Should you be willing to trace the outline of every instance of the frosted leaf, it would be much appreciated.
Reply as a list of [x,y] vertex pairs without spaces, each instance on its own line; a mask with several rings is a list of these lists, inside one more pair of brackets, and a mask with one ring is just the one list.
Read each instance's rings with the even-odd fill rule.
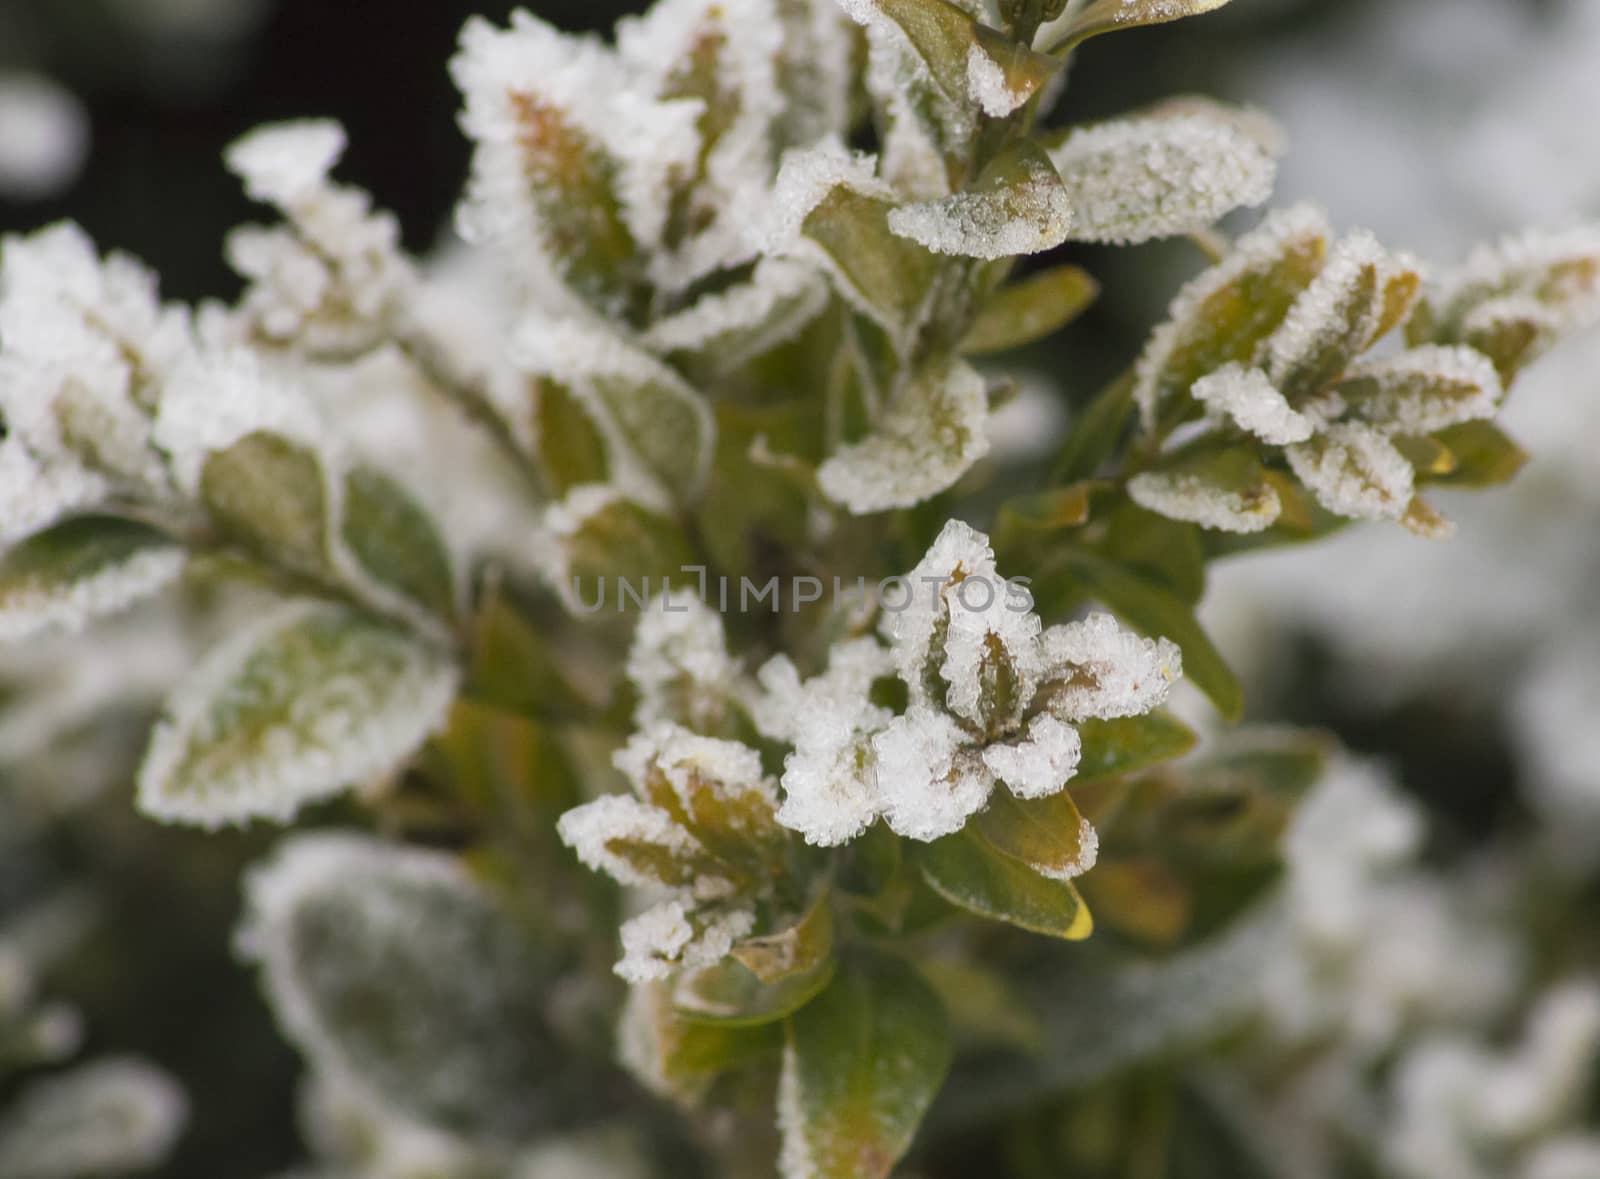
[[1069,237],[1075,240],[1127,244],[1198,231],[1208,227],[1236,208],[1258,206],[1270,197],[1276,174],[1274,154],[1234,119],[1199,112],[1109,121],[1075,131],[1049,155],[1059,173],[1073,215]]
[[1012,87],[1004,69],[981,45],[973,44],[967,52],[967,84],[969,93],[987,115],[996,118],[1008,116],[1030,98],[1033,91],[1025,89],[1019,90]]
[[11,1179],[66,1179],[144,1171],[161,1165],[171,1153],[188,1119],[188,1103],[182,1090],[166,1072],[135,1058],[107,1058],[34,1081],[22,1090],[0,1120],[0,1173]]
[[564,813],[557,824],[558,835],[586,866],[605,873],[624,885],[650,889],[682,889],[701,900],[730,895],[733,883],[716,873],[716,865],[700,843],[666,811],[631,797],[608,794]]
[[1340,373],[1377,338],[1386,314],[1386,289],[1391,278],[1409,264],[1392,259],[1372,235],[1361,230],[1341,240],[1316,278],[1296,300],[1283,321],[1264,344],[1258,361],[1274,385],[1292,396],[1303,391],[1316,391]]
[[1207,407],[1227,415],[1241,428],[1270,444],[1283,445],[1307,440],[1313,432],[1313,421],[1294,409],[1260,369],[1234,364],[1220,369],[1196,382],[1191,390],[1192,396]]
[[938,658],[935,646],[949,611],[948,596],[952,588],[968,577],[994,578],[997,573],[988,537],[961,520],[948,520],[922,559],[906,576],[905,602],[886,603],[879,629],[890,644],[900,676],[915,692],[921,692],[927,679],[929,660]]
[[969,115],[938,92],[924,64],[899,32],[876,23],[866,27],[867,65],[864,83],[882,126],[880,174],[897,195],[911,199],[932,199],[949,194],[950,182],[941,147],[941,140],[961,141],[972,132]]
[[850,151],[839,138],[831,136],[806,148],[792,149],[784,154],[763,218],[755,228],[756,242],[765,253],[777,255],[807,250],[802,231],[805,220],[836,188],[843,187],[866,196],[889,197],[891,190],[876,176],[876,158],[868,154]]
[[624,954],[614,967],[616,973],[630,983],[641,984],[665,978],[680,969],[689,970],[715,965],[727,956],[734,943],[749,934],[754,926],[754,914],[746,909],[727,909],[715,912],[689,913],[680,901],[668,901],[625,922],[620,930]]
[[550,288],[563,279],[585,296],[611,304],[619,298],[618,279],[637,264],[638,250],[658,242],[668,219],[672,176],[692,172],[701,141],[695,126],[704,108],[697,101],[657,102],[631,79],[615,54],[594,38],[564,35],[526,12],[518,11],[505,31],[475,17],[465,25],[451,72],[466,101],[460,122],[475,145],[470,183],[458,219],[467,240],[492,242],[513,250],[534,273],[534,282]]
[[316,455],[327,449],[328,429],[313,403],[299,388],[269,371],[252,351],[239,349],[198,354],[180,366],[166,386],[154,425],[153,440],[166,454],[178,486],[191,496],[198,496],[205,464],[212,455],[225,451],[248,435],[263,432],[287,438]]
[[616,26],[617,56],[628,77],[638,80],[652,98],[699,105],[699,152],[691,167],[672,176],[669,210],[659,248],[649,261],[650,278],[662,289],[680,291],[718,268],[736,266],[750,259],[744,212],[766,195],[775,149],[772,131],[784,107],[776,70],[784,31],[774,0],[662,0],[637,17],[624,17]]
[[763,772],[759,752],[739,742],[703,737],[677,725],[663,724],[635,734],[614,757],[615,766],[627,777],[639,796],[670,815],[714,856],[728,864],[760,872],[760,860],[776,836],[773,816],[778,804],[776,786]]
[[[974,572],[942,592],[947,622],[938,674],[949,687],[943,694],[944,707],[986,734],[1012,730],[1032,699],[1042,669],[1038,641],[1040,621],[1031,609],[1031,599],[1016,593],[998,576]],[[920,584],[914,592],[927,592],[930,587]]]
[[42,462],[28,450],[19,437],[12,435],[0,440],[0,549],[8,548],[11,544],[56,522],[77,510],[94,506],[110,494],[111,488],[107,480],[72,461]]
[[827,288],[814,268],[782,259],[764,258],[757,265],[749,281],[701,298],[679,313],[655,321],[641,337],[645,344],[659,353],[690,352],[705,354],[721,372],[733,369],[794,337],[822,311],[827,301]]
[[[1049,713],[1041,713],[1028,724],[1026,740],[989,744],[983,752],[983,760],[996,777],[1018,798],[1028,799],[1045,797],[1058,792],[1076,771],[1081,752],[1081,741],[1077,730]],[[1084,821],[1083,828],[1084,861],[1071,873],[1056,878],[1064,879],[1079,874],[1092,866],[1098,844],[1093,827]]]
[[879,809],[871,735],[893,720],[893,713],[869,700],[873,681],[893,672],[891,653],[869,637],[834,644],[826,671],[803,682],[787,656],[775,656],[756,673],[762,692],[752,706],[751,716],[764,735],[791,744],[782,779],[784,798],[776,817],[780,824],[801,834],[810,843],[829,847],[850,841],[878,819]]
[[1069,50],[1092,37],[1125,28],[1164,23],[1209,12],[1224,6],[1230,0],[1093,0],[1081,6],[1070,4],[1057,20],[1040,27],[1035,42],[1055,52]]
[[1281,502],[1275,490],[1268,484],[1243,488],[1222,485],[1200,473],[1179,470],[1142,472],[1127,482],[1128,496],[1139,506],[1169,519],[1194,523],[1213,530],[1241,534],[1261,532],[1275,523],[1281,512]]
[[985,424],[988,414],[987,386],[980,373],[962,361],[954,360],[928,367],[911,379],[863,440],[841,447],[817,471],[820,488],[829,498],[860,515],[914,505],[950,487],[989,450]]
[[215,827],[262,817],[286,822],[300,807],[397,768],[443,723],[457,686],[457,670],[444,657],[417,640],[345,608],[299,600],[284,605],[240,629],[208,653],[170,697],[152,735],[138,777],[139,808],[156,819]]
[[689,589],[676,589],[657,597],[639,620],[628,655],[625,673],[638,692],[633,724],[640,730],[665,721],[676,721],[694,728],[709,728],[721,719],[740,687],[740,665],[728,653],[721,618]]
[[887,214],[890,230],[939,254],[995,259],[1047,251],[1067,239],[1076,214],[1074,200],[1043,153],[1023,140],[1004,156],[971,189],[929,201],[897,207]]
[[[922,5],[891,0],[839,0],[844,11],[866,30],[869,54],[866,82],[868,92],[887,114],[890,130],[885,146],[886,158],[892,160],[908,146],[915,156],[964,143],[977,128],[967,84],[966,47],[972,42],[972,18],[957,5]],[[922,140],[918,145],[895,145],[892,140],[899,137]]]
[[1355,519],[1400,519],[1412,501],[1414,473],[1410,464],[1385,436],[1370,426],[1352,422],[1332,426],[1308,442],[1289,447],[1285,454],[1295,475],[1331,513]]
[[614,480],[645,502],[659,502],[663,496],[677,500],[693,499],[703,485],[710,466],[714,441],[714,423],[705,399],[671,369],[602,326],[538,318],[527,321],[517,335],[512,357],[523,371],[555,381],[578,397],[598,426],[606,443]]
[[786,100],[775,131],[779,149],[810,144],[830,135],[846,135],[850,119],[850,106],[857,84],[855,60],[856,41],[853,24],[834,0],[779,0],[777,7],[784,32],[777,62],[777,82]]
[[987,803],[995,778],[975,749],[968,745],[969,738],[952,717],[933,708],[914,704],[905,714],[896,718],[872,739],[880,803],[885,820],[898,835],[921,841],[931,841],[960,830],[969,818]]
[[181,574],[188,558],[184,549],[144,526],[110,518],[80,518],[29,539],[0,559],[0,642],[11,642],[53,629],[77,631],[99,618],[114,614],[172,584]]
[[1337,392],[1355,415],[1385,430],[1412,435],[1429,434],[1459,422],[1493,417],[1503,397],[1502,381],[1492,361],[1472,348],[1461,347],[1423,346],[1387,360],[1361,365],[1348,371]]
[[235,943],[240,957],[260,967],[263,990],[281,1031],[305,1056],[317,1077],[357,1092],[363,1102],[430,1129],[501,1145],[520,1142],[573,1115],[583,1067],[570,1059],[563,1070],[551,1070],[551,1060],[566,1059],[563,1047],[545,1020],[551,968],[518,922],[452,856],[352,834],[325,831],[291,837],[245,879],[245,913]]
[[247,193],[255,200],[289,209],[318,194],[327,183],[330,172],[347,148],[347,137],[339,123],[326,120],[307,120],[270,126],[253,132],[232,144],[224,154],[228,169],[244,181]]
[[30,201],[43,199],[60,193],[77,178],[90,150],[91,130],[87,110],[75,95],[44,75],[9,69],[0,71],[0,193],[12,200]]
[[1151,639],[1123,629],[1109,614],[1094,614],[1082,621],[1049,627],[1041,637],[1047,670],[1042,690],[1048,711],[1066,720],[1127,717],[1147,712],[1160,705],[1181,673],[1182,662],[1179,648],[1167,638]]
[[1158,407],[1169,398],[1187,393],[1198,379],[1230,362],[1250,362],[1260,343],[1272,333],[1302,290],[1321,269],[1330,231],[1325,214],[1310,205],[1299,205],[1269,214],[1258,228],[1241,238],[1223,261],[1203,272],[1181,289],[1169,308],[1168,320],[1155,330],[1136,364],[1135,399],[1146,427],[1154,424]]
[[1600,227],[1584,226],[1556,233],[1533,231],[1476,249],[1461,268],[1444,282],[1446,318],[1458,318],[1470,309],[1492,301],[1528,298],[1545,308],[1553,332],[1570,332],[1600,317]]
[[1472,1124],[1478,1129],[1503,1140],[1521,1139],[1536,1133],[1553,1118],[1574,1112],[1588,1096],[1596,1059],[1600,1051],[1600,989],[1590,982],[1573,981],[1556,986],[1541,996],[1527,1023],[1522,1043],[1475,1096],[1479,1111]]

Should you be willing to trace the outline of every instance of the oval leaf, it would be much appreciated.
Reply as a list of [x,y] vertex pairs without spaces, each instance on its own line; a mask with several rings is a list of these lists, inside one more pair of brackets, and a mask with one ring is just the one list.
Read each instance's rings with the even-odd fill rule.
[[64,521],[23,541],[0,557],[0,642],[16,641],[49,629],[78,630],[95,619],[114,614],[166,587],[181,575],[186,561],[185,550],[160,532],[139,523],[113,517],[90,516]]
[[444,657],[407,635],[347,608],[312,601],[286,605],[213,649],[169,700],[154,732],[139,775],[139,804],[148,815],[163,820],[213,827],[263,817],[286,821],[299,807],[397,767],[442,723],[456,688],[456,670]]
[[853,958],[816,999],[789,1021],[779,1093],[780,1169],[786,1179],[886,1179],[910,1144],[950,1065],[951,1051],[946,1016],[938,997],[909,965],[897,959],[874,954]]
[[1044,877],[1020,863],[992,851],[970,833],[962,832],[939,840],[922,849],[918,862],[926,882],[941,896],[953,904],[984,917],[1009,923],[1036,933],[1071,940],[1087,938],[1093,929],[1092,917],[1072,884]]

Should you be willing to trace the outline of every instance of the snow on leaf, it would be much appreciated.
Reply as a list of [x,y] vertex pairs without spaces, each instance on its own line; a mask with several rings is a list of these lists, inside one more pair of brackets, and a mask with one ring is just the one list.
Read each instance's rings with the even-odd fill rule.
[[926,705],[915,704],[904,714],[894,719],[872,739],[880,804],[884,818],[897,834],[920,841],[931,841],[961,829],[969,818],[985,805],[996,780],[969,736],[948,713]]
[[314,197],[327,185],[331,171],[347,149],[347,137],[341,125],[329,120],[307,120],[263,127],[232,143],[223,155],[228,168],[244,182],[248,195],[254,200],[288,209]]
[[1355,422],[1336,424],[1307,442],[1289,447],[1285,452],[1294,474],[1317,498],[1322,505],[1335,514],[1356,519],[1400,519],[1413,498],[1414,471],[1404,457],[1384,435],[1370,426]]
[[690,970],[713,966],[727,957],[735,942],[749,934],[754,925],[754,914],[748,909],[735,908],[690,913],[680,901],[667,901],[623,923],[620,933],[624,954],[614,967],[615,973],[630,983],[640,984],[663,979],[680,970]]
[[47,462],[32,454],[19,437],[10,435],[0,440],[0,550],[61,520],[76,511],[94,507],[108,496],[111,490],[107,480],[75,462]]
[[243,349],[196,355],[180,366],[165,387],[154,428],[153,440],[167,455],[178,486],[190,495],[199,495],[203,469],[214,454],[227,450],[246,436],[260,432],[282,436],[315,454],[323,451],[330,432],[310,399],[298,388],[268,370],[254,354]]
[[683,890],[685,894],[707,900],[729,895],[734,885],[718,873],[718,865],[696,839],[667,811],[636,798],[620,795],[606,795],[564,813],[558,823],[558,834],[586,866],[605,873],[622,884],[641,888]]
[[997,574],[994,554],[987,537],[962,520],[948,520],[924,556],[906,577],[906,593],[904,602],[886,602],[880,625],[881,634],[889,641],[900,676],[921,699],[926,694],[930,671],[941,666],[940,650],[948,619],[947,592],[970,576],[991,579]]
[[652,280],[662,289],[680,291],[718,268],[741,264],[751,257],[741,211],[766,194],[774,152],[773,129],[783,109],[776,71],[783,29],[774,0],[663,0],[639,16],[619,20],[616,30],[618,62],[657,103],[695,105],[698,148],[692,161],[668,175],[665,218],[649,268]]
[[1154,331],[1137,364],[1135,398],[1146,426],[1154,424],[1159,409],[1170,399],[1188,392],[1194,382],[1230,362],[1250,363],[1260,345],[1282,321],[1292,304],[1322,268],[1330,233],[1325,216],[1313,207],[1303,205],[1270,214],[1257,229],[1241,238],[1224,261],[1200,274],[1182,289],[1171,304],[1168,321]]
[[302,601],[289,603],[240,630],[208,654],[170,698],[151,738],[138,778],[140,808],[156,819],[215,827],[262,817],[286,822],[300,807],[396,768],[442,723],[456,689],[457,671],[444,657],[408,636],[343,607]]
[[188,558],[184,550],[159,532],[134,522],[108,517],[78,517],[33,536],[0,557],[0,642],[12,642],[49,629],[79,630],[96,619],[116,613],[172,584],[181,574]]
[[835,0],[777,0],[778,15],[784,27],[776,69],[778,85],[786,98],[774,133],[780,150],[812,144],[827,136],[847,134],[850,117],[850,106],[856,85],[854,26]]
[[1081,742],[1077,730],[1050,713],[1042,713],[1029,722],[1024,740],[989,744],[983,752],[984,763],[1015,797],[1023,799],[1037,799],[1057,793],[1075,772],[1081,753]]
[[1384,430],[1413,435],[1430,434],[1460,422],[1493,417],[1503,396],[1501,379],[1491,359],[1467,347],[1423,346],[1390,359],[1360,365],[1349,371],[1335,392],[1356,416]]
[[712,458],[714,424],[705,400],[671,369],[604,328],[575,322],[534,319],[523,325],[514,347],[514,358],[523,371],[552,380],[573,391],[596,421],[607,444],[613,478],[634,494],[653,501],[664,495],[679,501],[693,500],[703,485]]
[[577,1078],[567,1068],[552,1069],[563,1053],[543,1014],[551,969],[528,943],[525,930],[450,856],[351,834],[320,832],[291,837],[246,879],[246,913],[236,940],[240,956],[260,967],[262,987],[282,1032],[305,1054],[315,1073],[408,1120],[464,1137],[498,1143],[520,1142],[573,1114]]
[[831,648],[826,670],[803,683],[788,656],[775,656],[756,673],[761,693],[751,705],[751,717],[765,736],[791,744],[781,781],[784,795],[777,817],[780,824],[801,834],[810,843],[829,847],[845,843],[865,830],[880,815],[871,735],[891,721],[894,714],[870,701],[872,683],[894,671],[890,652],[869,637],[839,642]]
[[957,359],[928,365],[904,386],[864,440],[846,445],[827,459],[817,471],[822,492],[858,515],[912,506],[950,487],[989,450],[985,426],[988,415],[987,387],[979,372]]
[[672,720],[693,729],[711,729],[721,720],[740,686],[739,664],[728,654],[722,621],[692,590],[678,589],[658,596],[637,623],[627,660],[625,673],[639,694],[633,716],[635,727],[642,730]]
[[973,39],[966,56],[967,94],[989,117],[1000,118],[1010,115],[1057,77],[1061,68],[1060,59],[1037,53],[984,25],[973,24]]
[[1241,428],[1273,446],[1305,441],[1311,436],[1314,426],[1310,419],[1294,409],[1260,369],[1230,364],[1202,378],[1191,387],[1191,395],[1198,401],[1228,416]]
[[1050,712],[1066,720],[1124,718],[1149,711],[1160,705],[1183,670],[1180,649],[1167,638],[1151,639],[1121,628],[1109,614],[1095,614],[1081,621],[1053,626],[1044,631],[1041,639],[1048,670],[1041,686]]
[[34,1081],[21,1091],[0,1120],[0,1173],[11,1179],[75,1179],[80,1176],[111,1175],[144,1171],[158,1167],[167,1159],[188,1119],[188,1102],[182,1090],[166,1072],[135,1058],[106,1058]]
[[1235,118],[1221,113],[1193,112],[1112,120],[1075,131],[1049,153],[1068,195],[1073,220],[1069,236],[1073,240],[1129,244],[1206,229],[1232,210],[1260,205],[1270,197],[1276,174],[1275,156]]
[[1066,240],[1074,215],[1074,203],[1045,153],[1030,140],[1020,139],[1000,154],[970,189],[934,200],[893,208],[886,217],[891,232],[919,243],[934,253],[991,259],[1046,251]]

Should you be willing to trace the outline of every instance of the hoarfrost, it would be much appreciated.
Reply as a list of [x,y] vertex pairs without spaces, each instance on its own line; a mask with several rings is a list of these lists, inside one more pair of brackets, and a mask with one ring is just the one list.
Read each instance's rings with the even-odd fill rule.
[[[664,810],[626,795],[606,795],[563,813],[557,825],[558,834],[584,864],[624,884],[645,889],[686,888],[706,899],[727,895],[731,884],[724,879],[701,872],[709,860],[700,844]],[[641,858],[649,867],[640,867]]]
[[969,746],[969,738],[952,717],[929,706],[916,704],[873,737],[879,798],[884,817],[896,834],[922,841],[931,841],[961,829],[969,817],[984,807],[994,785],[994,775]]
[[0,588],[0,643],[14,642],[50,629],[77,633],[94,620],[120,612],[135,603],[149,597],[176,581],[186,566],[187,554],[181,547],[174,545],[141,549],[125,559],[97,569],[88,576],[61,583],[39,577]]
[[1165,638],[1151,639],[1122,629],[1109,614],[1095,614],[1081,621],[1049,627],[1041,636],[1041,644],[1048,669],[1044,690],[1050,692],[1049,711],[1067,720],[1094,718],[1108,719],[1142,714],[1160,705],[1181,673],[1181,654],[1176,644]]
[[818,481],[825,495],[859,515],[912,506],[953,485],[989,449],[985,426],[988,413],[987,386],[982,376],[965,362],[953,361],[918,374],[898,395],[864,440],[841,447],[818,468]]
[[1285,454],[1295,475],[1331,513],[1355,519],[1400,519],[1411,502],[1415,474],[1409,462],[1382,433],[1359,422],[1333,424],[1309,442],[1288,447]]
[[1260,532],[1271,526],[1281,514],[1281,502],[1275,490],[1268,485],[1253,494],[1217,485],[1192,472],[1144,472],[1128,480],[1127,493],[1136,504],[1169,519],[1195,523],[1209,529],[1240,534]]
[[981,45],[973,44],[969,49],[967,59],[967,82],[969,94],[990,117],[999,118],[1007,116],[1025,103],[1033,93],[1032,89],[1016,90],[1010,86],[1003,68]]
[[1372,234],[1358,230],[1340,241],[1311,285],[1297,297],[1284,320],[1263,346],[1262,365],[1273,384],[1281,389],[1296,376],[1319,365],[1322,357],[1330,353],[1352,355],[1363,350],[1375,335],[1383,309],[1383,281],[1391,265],[1391,258]]
[[690,914],[680,901],[667,901],[625,922],[620,931],[624,954],[614,967],[616,973],[630,983],[641,984],[663,979],[678,970],[691,970],[714,965],[726,957],[736,942],[749,934],[754,926],[754,913],[748,909],[732,908],[709,914]]
[[182,1090],[166,1073],[136,1058],[107,1058],[32,1083],[21,1092],[0,1123],[0,1172],[12,1179],[74,1179],[79,1176],[143,1171],[158,1166],[168,1157],[188,1119],[188,1103]]
[[[1029,723],[1026,740],[1013,743],[996,743],[985,747],[983,761],[1016,797],[1026,799],[1045,797],[1058,792],[1064,783],[1074,775],[1081,753],[1081,741],[1077,730],[1049,713],[1042,713]],[[1083,860],[1070,875],[1078,875],[1092,866],[1098,844],[1094,829],[1085,820],[1082,830]]]
[[695,728],[707,727],[721,717],[737,693],[740,682],[740,666],[728,653],[721,618],[689,589],[675,589],[655,598],[639,620],[627,658],[626,675],[639,693],[634,713],[635,728],[644,729],[666,721],[677,721]]
[[1049,154],[1059,173],[1074,219],[1068,236],[1075,240],[1128,244],[1203,230],[1234,209],[1260,205],[1270,197],[1277,170],[1273,153],[1234,119],[1196,113],[1108,121],[1075,131]]
[[1467,420],[1491,418],[1497,411],[1504,394],[1501,379],[1492,361],[1474,349],[1463,347],[1423,346],[1390,359],[1351,368],[1338,392],[1356,415],[1381,428],[1409,435],[1425,435]]
[[1313,422],[1303,414],[1296,411],[1260,369],[1231,364],[1197,380],[1190,391],[1197,401],[1229,416],[1241,428],[1270,444],[1281,445],[1306,441],[1313,433]]
[[986,259],[995,259],[1042,252],[1065,242],[1074,223],[1076,202],[1043,158],[1022,177],[1008,181],[1004,186],[959,192],[934,200],[893,208],[888,214],[888,227],[897,235],[914,241],[935,253]]

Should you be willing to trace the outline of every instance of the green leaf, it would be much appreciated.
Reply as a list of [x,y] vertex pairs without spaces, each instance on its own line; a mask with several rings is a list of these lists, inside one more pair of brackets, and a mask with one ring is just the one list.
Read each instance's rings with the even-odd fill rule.
[[994,546],[997,551],[1008,550],[1026,534],[1045,534],[1078,527],[1088,522],[1094,483],[1082,482],[1065,487],[1015,497],[1004,502],[997,511]]
[[824,252],[840,291],[856,308],[880,323],[903,348],[926,309],[929,291],[942,266],[938,259],[923,247],[890,231],[887,218],[894,204],[884,199],[863,195],[843,185],[834,188],[804,220],[801,232]]
[[[1203,563],[1181,575],[1181,584],[1173,584],[1189,601],[1197,601],[1204,588],[1203,549],[1198,528],[1244,535],[1259,533],[1273,526],[1283,510],[1276,484],[1269,478],[1254,446],[1218,448],[1199,449],[1164,458],[1159,467],[1138,473],[1127,482],[1128,497],[1147,515],[1152,513],[1168,522],[1164,531],[1168,538],[1186,534],[1173,552],[1183,559],[1198,559]],[[1142,536],[1135,541],[1140,564],[1147,564],[1155,548]],[[1177,564],[1169,554],[1161,556],[1162,580],[1168,580],[1168,572]]]
[[835,971],[835,961],[830,957],[825,957],[805,970],[769,983],[763,982],[746,966],[730,958],[706,968],[681,975],[673,986],[673,1005],[685,1020],[737,1027],[754,1027],[784,1019],[809,1003],[828,985]]
[[558,500],[577,485],[605,482],[609,473],[604,439],[593,419],[570,390],[554,379],[541,378],[534,381],[534,428],[537,465],[547,494]]
[[1483,420],[1475,420],[1448,427],[1432,435],[1450,451],[1456,461],[1453,471],[1438,476],[1422,475],[1423,481],[1441,485],[1478,488],[1502,485],[1512,480],[1529,460],[1529,455],[1494,423]]
[[1108,519],[1104,548],[1106,555],[1118,563],[1145,574],[1169,588],[1191,604],[1198,604],[1203,596],[1206,582],[1205,558],[1199,531],[1188,524],[1165,518],[1124,500],[1113,510]]
[[372,1103],[433,1127],[474,1138],[521,1141],[581,1110],[586,1086],[582,1059],[562,1046],[546,1022],[545,1005],[553,966],[527,941],[522,930],[449,856],[347,834],[315,833],[293,837],[247,879],[247,911],[239,945],[261,967],[263,988],[286,1036],[308,1057],[315,1071],[349,1082]]
[[908,1148],[949,1067],[952,1055],[946,1016],[937,996],[912,967],[897,958],[866,952],[847,961],[827,988],[788,1022],[779,1101],[780,1170],[785,1179],[886,1179]]
[[1065,881],[1085,872],[1087,856],[1094,844],[1094,832],[1085,822],[1067,789],[1042,798],[1024,800],[1015,798],[1008,790],[1000,789],[993,793],[988,805],[973,821],[974,831],[989,847],[1051,879]]
[[257,430],[207,459],[200,478],[200,498],[219,527],[254,553],[271,563],[319,578],[333,578],[334,566],[330,544],[329,495],[322,463],[317,455],[278,434]]
[[1071,882],[1048,879],[1020,863],[990,849],[973,834],[963,831],[936,841],[919,850],[918,863],[928,886],[952,904],[989,919],[1002,921],[1036,933],[1068,940],[1087,938],[1094,928],[1091,915]]
[[1073,218],[1073,204],[1049,157],[1032,139],[1018,138],[1007,144],[969,187],[942,197],[902,205],[887,213],[889,230],[940,254],[995,260],[1050,250],[1065,241]]
[[982,1046],[998,1046],[1026,1053],[1036,1052],[1043,1028],[1026,1000],[1019,994],[1005,974],[971,961],[951,958],[930,960],[920,964],[923,975],[939,996],[948,1014],[952,1028],[958,1038]]
[[1052,473],[1053,480],[1058,483],[1073,483],[1093,478],[1112,455],[1127,433],[1133,412],[1136,383],[1134,371],[1130,370],[1100,393],[1089,404],[1071,423],[1066,441],[1058,455]]
[[1181,720],[1167,712],[1156,711],[1138,716],[1105,720],[1091,718],[1075,724],[1081,739],[1081,754],[1073,785],[1117,777],[1183,756],[1198,743],[1198,734]]
[[375,580],[447,620],[455,616],[457,597],[456,576],[452,556],[440,537],[432,518],[399,483],[375,469],[358,466],[346,474],[342,536],[345,544],[365,571]]
[[1079,552],[1067,552],[1061,563],[1068,574],[1131,626],[1149,636],[1170,638],[1182,650],[1184,675],[1195,683],[1230,722],[1242,717],[1244,702],[1242,686],[1200,625],[1191,606],[1174,593],[1138,573],[1110,561]]
[[156,819],[213,827],[262,817],[286,822],[298,808],[395,769],[442,723],[456,688],[456,670],[446,657],[408,635],[345,607],[299,600],[284,605],[238,631],[207,654],[169,699],[151,738],[138,779],[140,808]]
[[1050,47],[1052,53],[1067,53],[1092,37],[1122,29],[1162,23],[1209,12],[1224,6],[1230,0],[1094,0],[1072,17],[1056,34]]
[[667,983],[652,983],[632,987],[623,1016],[622,1037],[627,1046],[622,1060],[651,1091],[690,1104],[698,1102],[719,1076],[781,1053],[783,1038],[779,1023],[773,1022],[748,1027],[687,1019],[672,1003]]
[[1079,267],[1064,265],[1049,268],[1002,287],[983,306],[959,349],[965,354],[985,354],[1009,350],[1047,337],[1076,319],[1092,304],[1099,294],[1099,286],[1095,279]]
[[28,538],[0,556],[0,642],[16,641],[55,627],[75,631],[95,619],[115,613],[163,589],[183,573],[186,551],[159,531],[135,522],[110,516],[85,516],[61,522]]

